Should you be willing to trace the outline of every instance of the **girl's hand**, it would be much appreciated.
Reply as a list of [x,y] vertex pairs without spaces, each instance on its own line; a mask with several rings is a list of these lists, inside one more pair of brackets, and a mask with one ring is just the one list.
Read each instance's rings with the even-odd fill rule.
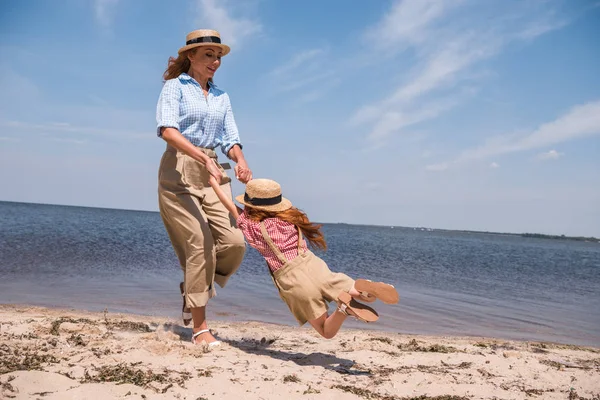
[[248,167],[246,161],[243,159],[235,165],[234,171],[235,169],[236,178],[241,182],[245,184],[247,184],[252,178],[252,173],[250,169]]
[[218,167],[216,163],[213,159],[209,159],[205,164],[207,169],[211,176],[211,178],[215,179],[218,184],[220,185],[220,183],[223,177],[223,175],[221,171]]

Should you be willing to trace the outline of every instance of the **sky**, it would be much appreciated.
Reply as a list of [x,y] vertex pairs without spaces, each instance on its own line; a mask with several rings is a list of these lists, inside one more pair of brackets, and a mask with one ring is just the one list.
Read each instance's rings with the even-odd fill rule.
[[[271,0],[88,0],[4,0],[0,6],[0,200],[157,211],[157,168],[166,143],[155,135],[155,110],[168,58],[184,44],[186,34],[198,28],[216,29],[231,48],[214,80],[229,93],[247,160],[256,178],[273,178],[281,184],[284,194],[313,221],[508,232],[600,236],[600,0],[386,0],[368,1],[343,0],[290,2]],[[234,194],[243,193],[244,185],[234,183]]]

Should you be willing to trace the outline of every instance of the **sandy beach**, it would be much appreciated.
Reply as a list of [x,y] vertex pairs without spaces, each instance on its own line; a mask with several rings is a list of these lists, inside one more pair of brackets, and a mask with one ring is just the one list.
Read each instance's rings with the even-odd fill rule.
[[212,327],[223,346],[212,349],[190,343],[191,329],[182,326],[179,321],[163,318],[0,304],[0,397],[8,399],[360,399],[394,400],[407,399],[427,400],[492,399],[600,399],[600,349],[547,343],[519,342],[473,337],[431,337],[345,329],[333,340],[323,340],[311,329],[252,322],[215,322]]

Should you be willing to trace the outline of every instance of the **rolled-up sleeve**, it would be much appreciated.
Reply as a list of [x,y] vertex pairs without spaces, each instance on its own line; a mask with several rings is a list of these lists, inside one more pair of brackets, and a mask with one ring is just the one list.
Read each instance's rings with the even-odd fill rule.
[[241,145],[238,129],[234,117],[229,96],[225,94],[226,97],[225,100],[226,109],[224,119],[223,131],[223,135],[221,147],[223,153],[228,157],[228,153],[233,146],[237,144],[242,148],[242,143]]
[[175,128],[180,130],[179,121],[180,102],[182,97],[178,79],[172,79],[165,82],[161,91],[157,105],[156,115],[157,125],[157,135],[161,137],[161,128],[166,127]]

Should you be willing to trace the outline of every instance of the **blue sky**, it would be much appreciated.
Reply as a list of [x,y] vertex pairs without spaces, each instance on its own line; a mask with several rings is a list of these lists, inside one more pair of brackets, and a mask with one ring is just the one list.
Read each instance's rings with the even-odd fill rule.
[[[232,49],[215,78],[217,84],[229,92],[247,158],[255,176],[279,180],[286,196],[316,221],[501,231],[600,236],[600,1],[497,1],[459,0],[349,1],[345,0],[289,2],[270,0],[244,1],[190,0],[184,1],[100,0],[20,1],[2,1],[0,23],[0,200],[147,210],[157,211],[157,168],[165,143],[155,136],[155,109],[168,56],[175,55],[189,31],[201,28],[217,29]],[[236,183],[233,192],[242,193],[243,185]]]

